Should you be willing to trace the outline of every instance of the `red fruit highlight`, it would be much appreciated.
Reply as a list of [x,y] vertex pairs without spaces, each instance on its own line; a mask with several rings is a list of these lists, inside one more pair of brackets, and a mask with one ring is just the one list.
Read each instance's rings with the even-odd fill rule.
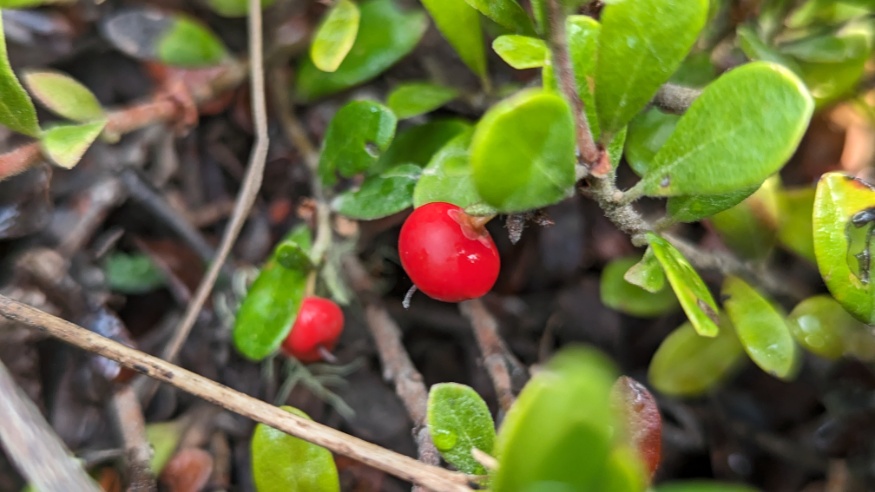
[[338,339],[343,330],[344,322],[344,314],[337,304],[330,300],[318,297],[306,297],[303,301],[300,309],[291,331],[282,344],[282,348],[285,353],[305,363],[316,362],[323,360],[323,354],[334,349]]
[[483,296],[494,286],[500,269],[500,259],[494,242],[482,223],[467,214],[458,206],[441,201],[423,205],[413,211],[402,226],[399,238],[399,253],[402,266],[417,288],[430,297],[445,302],[458,302]]

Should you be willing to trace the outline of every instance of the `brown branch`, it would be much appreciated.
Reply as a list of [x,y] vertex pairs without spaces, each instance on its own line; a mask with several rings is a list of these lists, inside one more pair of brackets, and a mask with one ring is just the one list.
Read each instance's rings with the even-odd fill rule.
[[[103,337],[71,323],[0,295],[0,316],[18,322],[88,351],[115,361],[138,372],[159,380],[214,404],[335,452],[349,457],[402,479],[436,491],[459,492],[471,492],[465,475],[422,463],[414,459],[394,452],[310,420],[297,416],[160,359]],[[0,432],[25,428],[21,426],[1,425]],[[7,404],[7,398],[0,398],[0,408]],[[67,483],[65,488],[55,490],[74,490]]]
[[6,455],[35,490],[46,492],[96,492],[100,490],[70,453],[48,424],[38,408],[27,397],[14,380],[4,364],[0,362],[0,430],[0,443],[6,450]]
[[145,421],[143,415],[142,409],[136,394],[129,386],[123,386],[113,394],[110,404],[110,411],[114,419],[114,423],[119,434],[125,451],[124,455],[129,486],[127,492],[151,492],[157,490],[156,482],[151,470],[150,464],[152,456],[152,449],[146,435]]
[[547,0],[549,23],[549,31],[548,41],[553,60],[554,69],[559,87],[566,99],[571,104],[576,128],[577,145],[582,159],[586,168],[591,171],[599,171],[600,152],[595,142],[585,114],[584,103],[580,97],[568,49],[564,10],[559,0]]
[[494,316],[489,312],[480,299],[475,299],[460,303],[459,308],[463,315],[469,319],[474,329],[474,333],[483,358],[484,364],[494,386],[501,410],[506,413],[514,403],[515,399],[512,390],[511,378],[502,348],[503,346],[498,329],[498,323]]
[[426,463],[439,464],[439,455],[427,431],[427,406],[428,392],[421,375],[414,366],[403,345],[400,329],[373,293],[374,289],[370,278],[359,261],[352,256],[346,256],[344,260],[345,269],[353,288],[365,302],[366,320],[377,347],[384,370],[384,378],[394,382],[396,393],[402,401],[415,426],[414,435],[418,446],[420,459]]
[[4,179],[24,172],[39,161],[41,156],[41,151],[38,141],[21,146],[0,155],[0,179]]
[[701,90],[682,86],[674,84],[668,83],[660,87],[653,99],[650,103],[666,112],[680,115],[684,113],[702,92]]

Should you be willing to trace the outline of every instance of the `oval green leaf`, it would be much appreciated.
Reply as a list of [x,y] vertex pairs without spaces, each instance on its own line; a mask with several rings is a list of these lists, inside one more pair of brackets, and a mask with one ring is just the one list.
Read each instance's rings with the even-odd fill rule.
[[661,265],[684,311],[699,335],[707,337],[715,337],[719,332],[719,310],[707,286],[695,270],[681,253],[667,241],[654,233],[647,233],[647,239],[654,254]]
[[363,100],[348,103],[339,110],[332,119],[326,132],[319,161],[319,175],[324,185],[333,185],[336,181],[336,172],[345,177],[351,177],[370,170],[377,162],[381,153],[387,150],[394,136],[397,120],[395,114],[388,108],[376,102]]
[[722,212],[717,213],[710,217],[710,221],[727,246],[744,258],[759,260],[766,258],[772,251],[775,243],[778,223],[783,219],[778,215],[776,193],[777,181],[776,176],[766,181],[757,191],[739,204]]
[[806,129],[813,110],[813,102],[806,88],[792,72],[778,65],[764,62],[754,62],[728,72],[706,87],[678,123],[673,133],[655,156],[648,172],[634,188],[652,196],[697,195],[725,194],[757,186],[782,167],[792,154]]
[[442,85],[421,82],[402,84],[394,88],[387,98],[387,105],[396,115],[398,119],[404,119],[430,112],[442,106],[459,96],[458,90]]
[[212,66],[220,64],[227,55],[226,48],[218,37],[204,25],[195,19],[180,15],[175,15],[165,31],[156,39],[155,53],[158,60],[169,65],[194,68]]
[[[495,491],[539,490],[549,484],[553,490],[608,490],[600,487],[604,482],[611,455],[619,434],[613,431],[623,424],[611,409],[610,394],[616,375],[611,363],[601,354],[591,349],[577,347],[563,350],[552,359],[543,371],[537,372],[527,384],[508,413],[499,431],[496,449],[499,465],[492,484]],[[627,489],[611,489],[622,492]]]
[[442,383],[432,386],[429,392],[427,410],[427,417],[429,432],[436,447],[446,461],[465,474],[486,475],[486,470],[472,455],[472,449],[475,448],[488,454],[492,453],[496,435],[494,422],[485,401],[469,386],[453,383]]
[[359,29],[360,13],[358,6],[350,0],[337,0],[327,13],[318,27],[310,48],[310,57],[316,67],[325,72],[332,72],[336,71],[348,54],[354,43]]
[[472,127],[471,123],[460,119],[452,118],[450,119],[436,119],[420,125],[410,126],[399,131],[393,140],[390,146],[381,156],[371,173],[378,173],[401,164],[412,163],[425,167],[439,150],[453,138]]
[[[251,442],[252,469],[254,482],[258,492],[277,492],[300,491],[339,492],[340,488],[338,472],[331,451],[263,424],[257,424]],[[282,409],[299,417],[310,418],[304,412],[289,406],[283,406]]]
[[518,35],[503,35],[496,38],[491,45],[493,49],[507,64],[516,69],[527,69],[543,67],[548,61],[549,55],[549,51],[545,41],[534,37]]
[[665,395],[690,397],[702,394],[710,390],[730,376],[745,358],[743,347],[731,329],[722,329],[715,338],[701,337],[688,321],[670,334],[662,343],[651,360],[648,371],[648,378],[653,387]]
[[788,380],[794,378],[799,367],[800,355],[799,351],[783,315],[766,299],[747,283],[735,276],[730,276],[725,279],[722,291],[724,306],[739,339],[753,362],[766,372],[781,379]]
[[850,349],[847,342],[851,341],[855,332],[866,332],[866,325],[855,319],[837,302],[829,295],[819,295],[803,300],[792,311],[788,317],[787,322],[793,335],[797,342],[810,352],[822,357],[830,359],[837,359],[843,355]]
[[129,254],[116,251],[107,256],[103,263],[103,269],[107,284],[110,290],[127,294],[142,294],[156,289],[165,284],[165,277],[163,273],[153,262],[147,254]]
[[66,169],[70,169],[76,165],[94,141],[100,134],[106,124],[105,119],[88,123],[63,125],[54,126],[44,130],[40,137],[40,143],[44,153],[57,165]]
[[531,88],[498,103],[488,111],[477,125],[470,150],[475,187],[486,202],[502,212],[525,211],[558,202],[571,192],[575,179],[575,142],[574,125],[569,107],[560,96]]
[[614,260],[607,264],[601,273],[600,292],[602,303],[615,310],[635,316],[645,318],[659,316],[675,309],[679,304],[673,291],[663,285],[663,288],[654,293],[648,291],[626,281],[624,275],[629,269],[638,263],[638,258],[633,257]]
[[0,92],[3,96],[0,100],[0,123],[12,130],[33,137],[39,137],[40,130],[35,108],[30,98],[16,77],[9,63],[2,23],[2,12],[0,12]]
[[777,236],[780,243],[788,249],[815,264],[816,260],[814,249],[812,220],[814,205],[815,191],[814,187],[789,190],[778,190],[777,197],[780,220],[778,226]]
[[661,85],[665,83],[683,62],[706,22],[709,4],[708,0],[690,0],[679,2],[672,0],[635,0],[609,3],[604,9],[601,16],[602,31],[599,41],[595,79],[597,107],[602,133],[612,135],[627,125],[632,118],[652,99]]
[[534,27],[531,19],[525,11],[516,0],[465,0],[469,5],[499,25],[518,34],[529,35],[535,35]]
[[333,72],[324,72],[318,69],[309,57],[303,57],[297,75],[295,86],[297,96],[306,101],[315,99],[339,92],[372,79],[393,65],[413,50],[425,32],[428,25],[428,19],[424,12],[413,10],[406,12],[398,8],[394,0],[367,0],[358,4],[360,11],[359,29],[352,47],[338,68]]
[[413,191],[422,169],[414,164],[402,164],[386,171],[376,176],[370,176],[364,181],[359,189],[342,193],[333,200],[331,207],[341,214],[351,218],[362,220],[372,220],[385,217],[399,212],[413,205]]
[[735,206],[743,201],[757,190],[759,186],[750,188],[724,194],[708,195],[687,195],[670,197],[667,201],[667,215],[673,220],[679,222],[695,222]]
[[156,476],[160,474],[175,452],[182,437],[185,426],[179,420],[166,422],[154,423],[146,425],[146,439],[151,446],[152,450],[152,457],[150,463],[150,469]]
[[482,78],[487,77],[487,68],[486,55],[479,13],[464,0],[422,0],[423,5],[428,11],[442,35],[446,39],[459,55],[463,62],[477,75]]
[[665,275],[662,267],[654,256],[652,248],[648,247],[640,261],[631,266],[624,275],[624,279],[628,282],[641,288],[649,292],[654,293],[661,291],[665,285]]
[[100,103],[90,90],[74,79],[60,72],[47,70],[24,72],[23,79],[29,90],[39,101],[49,109],[60,116],[78,122],[86,122],[102,118],[104,113]]
[[[283,267],[277,260],[277,250],[262,268],[258,276],[249,289],[237,313],[232,334],[234,344],[238,351],[250,360],[259,361],[274,353],[279,347],[291,329],[305,294],[308,270],[294,270]],[[287,241],[297,244],[307,252],[311,246],[310,232],[305,225],[294,229],[281,245]]]
[[628,129],[625,146],[625,153],[627,162],[635,173],[640,176],[646,175],[652,164],[654,156],[668,139],[680,119],[679,115],[663,113],[656,108],[652,108],[640,114],[631,120]]
[[813,221],[814,249],[819,270],[831,294],[848,312],[864,323],[875,324],[875,286],[871,281],[870,268],[873,255],[872,226],[872,213],[875,209],[875,188],[862,181],[840,173],[827,173],[822,176],[817,186],[814,204]]
[[436,153],[429,164],[423,170],[414,190],[413,199],[414,208],[430,202],[444,202],[451,203],[466,209],[474,205],[485,205],[477,192],[473,182],[468,150],[473,134],[473,128],[455,137]]

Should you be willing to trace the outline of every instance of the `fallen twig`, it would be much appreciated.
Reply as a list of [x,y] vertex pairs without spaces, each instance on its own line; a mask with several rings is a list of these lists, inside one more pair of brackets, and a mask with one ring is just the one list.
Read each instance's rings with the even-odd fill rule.
[[463,302],[459,305],[461,313],[469,319],[474,329],[474,333],[483,358],[484,365],[491,379],[502,411],[506,413],[514,403],[515,399],[512,390],[511,378],[502,348],[497,321],[486,308],[480,299],[475,299]]

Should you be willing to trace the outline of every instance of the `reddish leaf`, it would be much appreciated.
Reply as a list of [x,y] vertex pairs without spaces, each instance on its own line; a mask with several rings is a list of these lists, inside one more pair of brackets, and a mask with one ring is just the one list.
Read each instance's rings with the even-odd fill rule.
[[170,492],[198,492],[203,489],[210,477],[213,467],[213,458],[208,452],[198,448],[185,448],[176,453],[165,467],[161,475],[160,480]]
[[614,385],[612,392],[612,406],[625,413],[626,432],[631,443],[638,451],[649,475],[652,480],[661,460],[662,422],[657,404],[653,396],[642,384],[627,376],[621,376]]

